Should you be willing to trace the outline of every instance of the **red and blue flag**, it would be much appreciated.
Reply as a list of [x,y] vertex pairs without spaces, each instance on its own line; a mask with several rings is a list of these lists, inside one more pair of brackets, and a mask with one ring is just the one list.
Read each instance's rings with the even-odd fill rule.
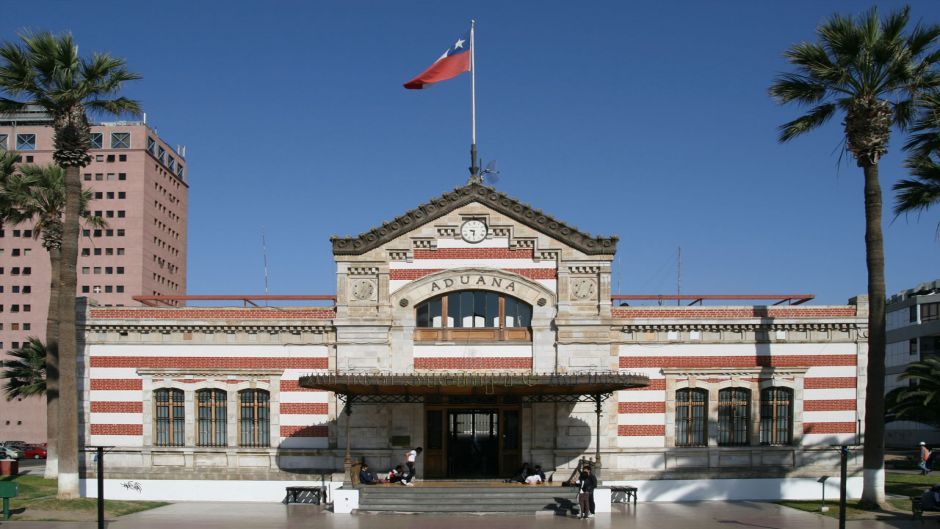
[[423,89],[434,83],[450,79],[464,72],[470,71],[471,66],[470,53],[470,39],[468,34],[464,34],[454,42],[452,46],[426,70],[404,85],[405,89]]

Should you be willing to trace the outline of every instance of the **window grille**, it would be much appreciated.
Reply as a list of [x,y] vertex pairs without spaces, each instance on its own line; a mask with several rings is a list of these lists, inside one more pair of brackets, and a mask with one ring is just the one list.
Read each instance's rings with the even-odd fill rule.
[[130,133],[126,132],[115,132],[111,134],[111,149],[129,149],[131,146],[131,137]]
[[245,447],[265,447],[270,446],[270,397],[267,391],[256,389],[247,389],[239,392],[240,409],[239,432],[239,445]]
[[764,445],[786,445],[791,443],[792,421],[792,409],[793,393],[789,388],[772,387],[761,390],[760,429],[760,443]]
[[36,134],[16,134],[16,151],[31,150],[35,150],[36,146]]
[[185,415],[184,392],[178,389],[159,389],[154,392],[155,412],[155,428],[154,445],[159,446],[185,446]]
[[0,151],[4,151],[8,150],[8,144],[7,146],[8,139],[8,135],[6,134],[0,134]]
[[743,388],[727,388],[719,391],[718,415],[718,445],[723,446],[742,446],[750,444],[749,437],[750,411],[750,391]]
[[198,429],[197,446],[220,447],[227,445],[227,395],[225,391],[220,389],[208,389],[196,391],[197,403]]
[[708,397],[707,391],[702,389],[681,389],[676,392],[676,435],[675,442],[676,446],[707,446],[706,420]]
[[102,149],[103,135],[102,133],[90,133],[91,148],[96,149]]

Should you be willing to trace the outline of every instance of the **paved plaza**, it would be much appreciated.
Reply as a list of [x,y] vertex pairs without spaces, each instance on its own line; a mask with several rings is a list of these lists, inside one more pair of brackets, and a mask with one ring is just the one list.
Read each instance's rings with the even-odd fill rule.
[[[107,524],[110,529],[182,529],[188,528],[249,529],[269,528],[276,529],[315,528],[320,529],[436,529],[443,527],[450,529],[478,528],[493,529],[554,529],[578,527],[589,527],[593,529],[624,528],[669,529],[836,529],[838,520],[766,503],[748,502],[644,503],[633,506],[616,505],[614,513],[601,515],[589,520],[543,514],[537,515],[391,515],[387,514],[335,515],[318,506],[263,503],[210,503],[194,502],[176,504],[123,517]],[[937,523],[931,519],[924,524],[912,521],[908,515],[883,521],[868,520],[848,522],[847,527],[855,529],[919,528]],[[93,529],[97,524],[85,522],[0,522],[1,528],[42,529]]]

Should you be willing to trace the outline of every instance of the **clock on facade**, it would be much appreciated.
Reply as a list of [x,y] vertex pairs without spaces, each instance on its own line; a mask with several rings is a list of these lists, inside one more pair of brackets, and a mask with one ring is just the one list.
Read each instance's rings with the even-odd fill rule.
[[472,219],[463,223],[460,230],[461,235],[464,240],[471,243],[478,243],[484,240],[487,234],[487,226],[482,220]]

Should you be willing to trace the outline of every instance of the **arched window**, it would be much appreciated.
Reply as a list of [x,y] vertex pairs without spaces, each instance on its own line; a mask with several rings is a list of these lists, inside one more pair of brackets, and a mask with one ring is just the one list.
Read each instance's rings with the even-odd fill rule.
[[163,388],[154,391],[154,403],[155,407],[154,422],[154,446],[185,446],[185,408],[184,393],[181,389]]
[[[519,340],[530,339],[529,327],[531,326],[532,306],[511,296],[495,292],[475,290],[464,290],[441,295],[418,304],[415,309],[417,333],[416,340],[478,339],[485,340]],[[428,331],[424,329],[440,329],[440,331]]]
[[258,389],[246,389],[239,392],[240,413],[239,428],[239,446],[250,447],[265,447],[270,446],[270,396],[267,391]]
[[743,388],[727,388],[719,391],[718,415],[718,446],[742,446],[750,444],[749,438],[750,412],[750,390]]
[[227,395],[225,391],[220,389],[204,389],[196,392],[198,425],[197,434],[197,446],[218,447],[227,446]]
[[791,389],[780,387],[770,387],[761,390],[760,415],[760,443],[764,445],[786,445],[792,442],[792,419],[793,393]]
[[676,431],[675,442],[676,446],[707,446],[706,420],[708,399],[708,392],[703,389],[678,389],[676,393]]

